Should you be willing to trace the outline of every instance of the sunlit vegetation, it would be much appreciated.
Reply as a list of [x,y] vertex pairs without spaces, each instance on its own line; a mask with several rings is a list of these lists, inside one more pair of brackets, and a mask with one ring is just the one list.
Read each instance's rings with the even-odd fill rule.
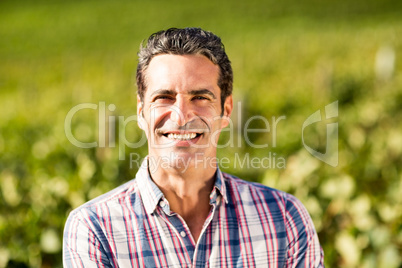
[[[228,161],[222,164],[223,170],[248,180],[255,181],[292,193],[304,203],[314,220],[325,254],[326,267],[401,267],[402,231],[402,22],[400,1],[209,1],[102,1],[0,1],[0,267],[61,267],[61,246],[63,226],[69,212],[85,202],[133,178],[138,168],[138,160],[146,155],[146,144],[141,141],[142,134],[135,121],[123,121],[136,114],[136,89],[135,82],[136,55],[140,42],[151,33],[165,28],[193,26],[205,28],[221,36],[233,65],[235,80],[234,86],[236,111],[233,115],[233,131],[223,133],[219,157]],[[304,128],[305,144],[325,154],[327,123],[338,123],[338,165],[333,167],[312,156],[302,143],[302,123],[318,109],[325,118],[325,106],[338,100],[338,116]],[[249,132],[246,140],[243,132],[246,121],[256,115],[266,118],[271,128],[269,132]],[[94,148],[77,148],[65,134],[70,131],[77,140],[87,143],[98,142]],[[76,112],[66,130],[65,121],[70,110],[81,104],[92,105]],[[252,120],[248,127],[267,130],[267,123],[262,120]],[[264,159],[263,166],[239,163],[245,159]],[[287,117],[277,123],[276,132],[272,128],[274,118]],[[131,148],[125,144],[143,143],[140,148]]]

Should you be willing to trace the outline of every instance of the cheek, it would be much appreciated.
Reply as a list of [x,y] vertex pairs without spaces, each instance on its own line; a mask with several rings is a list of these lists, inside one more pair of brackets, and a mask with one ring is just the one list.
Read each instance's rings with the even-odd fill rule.
[[149,138],[149,126],[148,121],[144,118],[145,117],[140,115],[139,118],[138,122],[138,126],[144,131],[147,138]]
[[195,113],[201,117],[213,119],[216,121],[216,118],[220,116],[220,107],[216,107],[215,105],[210,105],[206,106],[198,107],[195,109]]
[[160,125],[164,123],[163,122],[167,120],[171,111],[168,107],[159,105],[157,106],[153,106],[151,105],[148,110],[145,116],[147,122],[148,128],[151,131],[156,128],[161,126]]

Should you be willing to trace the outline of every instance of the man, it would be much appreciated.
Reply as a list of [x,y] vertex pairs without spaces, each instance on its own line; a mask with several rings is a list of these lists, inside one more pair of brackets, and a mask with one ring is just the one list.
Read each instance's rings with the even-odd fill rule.
[[216,147],[220,131],[229,124],[228,119],[232,111],[232,69],[220,38],[209,32],[195,28],[171,29],[151,35],[145,47],[140,49],[137,76],[138,95],[137,108],[139,127],[145,131],[148,141],[148,156],[134,179],[110,192],[91,201],[73,211],[67,220],[64,236],[64,267],[323,267],[323,254],[311,218],[301,203],[291,195],[259,184],[247,182],[220,171],[216,164]]

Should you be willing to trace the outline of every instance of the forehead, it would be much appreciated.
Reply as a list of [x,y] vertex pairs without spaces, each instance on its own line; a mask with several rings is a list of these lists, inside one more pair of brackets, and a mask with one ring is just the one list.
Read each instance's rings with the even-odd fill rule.
[[193,90],[203,88],[219,90],[218,84],[219,72],[219,67],[216,65],[206,57],[202,55],[179,55],[163,54],[154,57],[151,61],[146,72],[147,92],[162,89],[167,89],[180,91],[181,90]]

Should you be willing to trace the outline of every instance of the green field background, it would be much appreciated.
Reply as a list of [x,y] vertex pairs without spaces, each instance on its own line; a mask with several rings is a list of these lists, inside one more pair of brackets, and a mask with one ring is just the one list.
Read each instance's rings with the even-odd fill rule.
[[[402,42],[402,1],[379,1],[257,0],[245,1],[123,1],[0,1],[0,267],[61,267],[62,231],[68,213],[85,202],[133,178],[137,170],[136,159],[146,156],[146,144],[137,149],[124,145],[127,141],[134,143],[141,140],[142,134],[134,121],[124,123],[120,120],[136,114],[136,90],[135,81],[136,55],[141,41],[154,32],[171,27],[200,27],[214,32],[222,38],[234,70],[234,92],[236,111],[233,117],[234,133],[224,132],[220,144],[231,144],[219,150],[219,157],[231,160],[222,169],[247,180],[255,181],[292,193],[304,203],[313,218],[325,255],[325,267],[360,267],[385,268],[402,267]],[[334,168],[309,154],[302,143],[302,124],[310,115],[338,100],[338,117],[329,122],[338,123],[338,165]],[[256,132],[248,133],[249,142],[266,147],[256,148],[247,143],[242,132],[247,119],[257,115],[266,118],[272,124],[272,118],[287,117],[278,123],[276,132]],[[71,143],[66,136],[65,119],[71,109],[82,103],[94,104],[97,109],[82,109],[71,120],[72,135],[82,142],[106,141],[105,145],[94,148],[80,148]],[[325,153],[327,122],[323,121],[305,128],[305,144]],[[236,159],[270,159],[270,167],[242,166],[236,164]],[[266,129],[267,123],[261,120],[252,120],[248,128]],[[104,123],[106,131],[99,133]],[[285,166],[277,165],[284,159]]]

